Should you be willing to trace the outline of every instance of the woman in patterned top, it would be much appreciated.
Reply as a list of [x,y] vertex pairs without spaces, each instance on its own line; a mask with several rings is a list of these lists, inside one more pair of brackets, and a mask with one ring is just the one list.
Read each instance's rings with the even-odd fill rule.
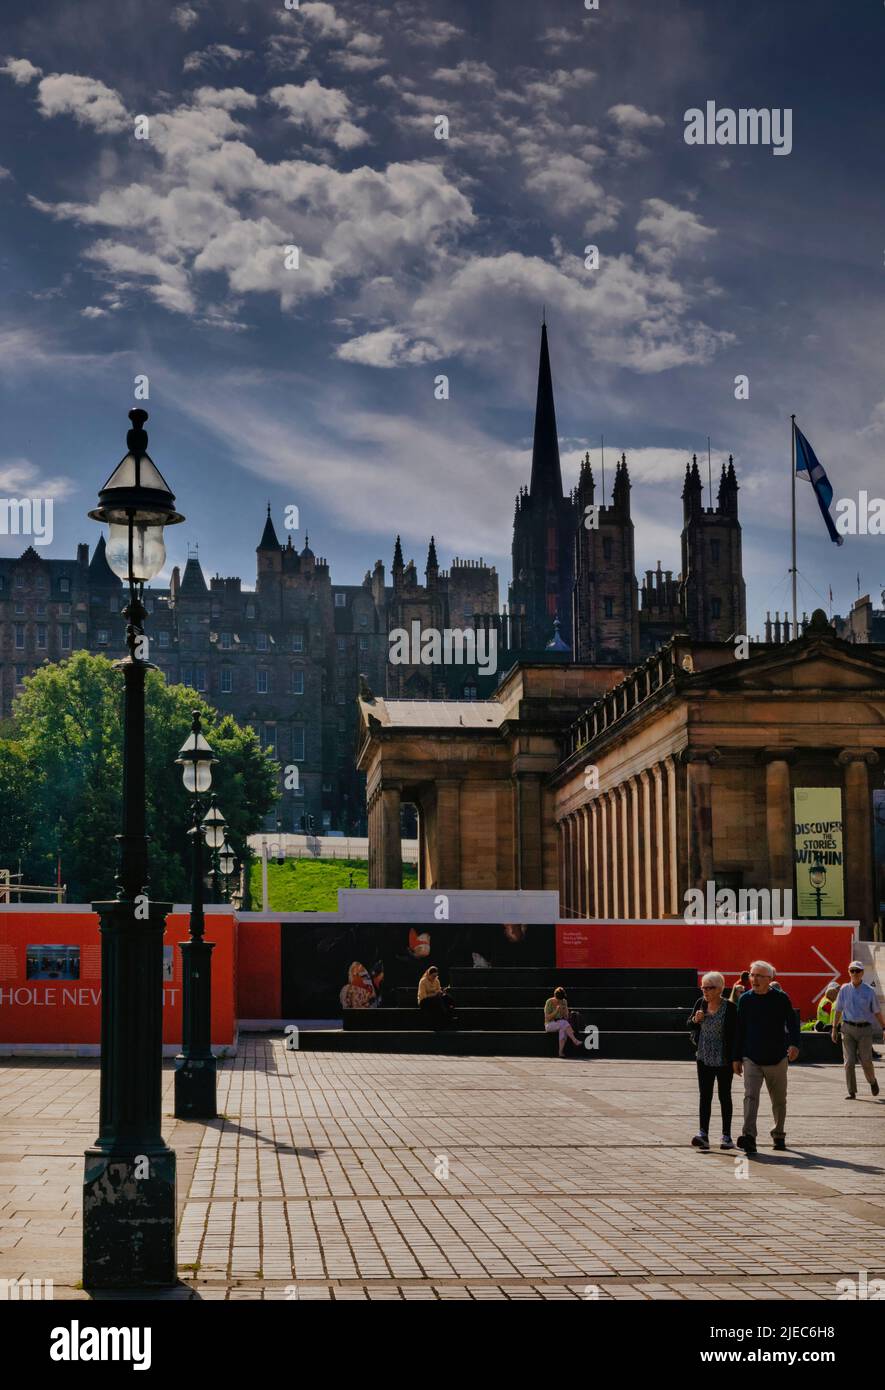
[[697,1001],[688,1020],[697,1054],[697,1068],[699,1092],[699,1131],[691,1141],[693,1146],[709,1151],[709,1130],[714,1084],[717,1088],[722,1120],[721,1149],[731,1149],[735,1147],[730,1133],[733,1109],[731,1093],[733,1049],[737,1019],[737,1006],[722,996],[725,980],[720,972],[707,972],[702,978],[702,998]]

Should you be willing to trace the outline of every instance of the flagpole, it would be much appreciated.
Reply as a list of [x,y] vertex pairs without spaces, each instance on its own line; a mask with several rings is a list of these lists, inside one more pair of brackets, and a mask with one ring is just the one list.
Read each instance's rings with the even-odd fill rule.
[[796,417],[794,413],[791,417],[791,462],[792,484],[792,590],[793,632],[794,640],[798,635],[797,590],[797,541],[796,518],[796,450],[795,423]]

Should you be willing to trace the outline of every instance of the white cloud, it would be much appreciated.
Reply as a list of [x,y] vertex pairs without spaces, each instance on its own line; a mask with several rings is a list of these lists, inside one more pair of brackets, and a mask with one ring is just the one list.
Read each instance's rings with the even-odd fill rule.
[[293,124],[302,125],[320,138],[328,138],[341,149],[350,149],[369,141],[369,135],[350,119],[353,110],[349,98],[339,90],[322,86],[315,78],[299,86],[288,84],[271,89],[268,95],[273,102],[287,113],[287,117]]
[[202,87],[193,92],[193,101],[197,106],[219,108],[224,110],[253,109],[257,107],[257,97],[241,87],[218,89],[210,87]]
[[9,57],[4,62],[0,70],[10,76],[17,85],[26,85],[42,74],[42,69],[34,65],[28,60],[23,58],[19,59]]
[[447,21],[426,19],[422,18],[403,30],[403,36],[411,43],[418,46],[438,47],[464,35],[464,31]]
[[676,257],[690,251],[697,251],[716,235],[715,229],[706,226],[696,214],[679,208],[658,197],[643,201],[643,214],[637,224],[637,231],[642,239],[638,248],[640,253],[648,259],[653,259],[667,265]]
[[77,490],[73,479],[64,476],[50,477],[43,474],[38,466],[24,456],[10,459],[0,459],[0,487],[7,496],[51,497],[53,501],[63,500]]
[[582,212],[586,214],[586,231],[608,230],[616,225],[621,206],[617,198],[607,195],[593,176],[591,165],[585,160],[571,154],[542,151],[529,161],[525,188],[563,213]]
[[0,166],[0,181],[12,177],[11,171],[4,166]]
[[622,129],[632,131],[639,131],[662,127],[664,123],[663,119],[655,115],[650,114],[641,108],[631,104],[621,103],[609,108],[608,115]]
[[333,5],[316,0],[304,0],[298,11],[321,38],[343,38],[348,35],[350,27],[348,22],[338,17]]
[[239,49],[226,44],[216,43],[209,46],[202,50],[193,51],[186,56],[183,63],[183,69],[184,73],[200,71],[208,67],[229,67],[249,55],[248,51]]
[[412,340],[406,332],[391,327],[364,334],[345,343],[338,348],[336,355],[342,360],[359,364],[383,368],[421,364],[439,357],[439,351],[429,342]]
[[82,317],[89,319],[98,319],[108,316],[108,310],[97,306],[90,305],[83,308],[80,312]]
[[100,240],[86,250],[86,256],[100,263],[115,275],[148,280],[147,291],[156,302],[171,312],[189,314],[194,311],[195,301],[189,289],[186,272],[181,266],[164,260],[159,256],[120,242]]
[[38,88],[38,100],[41,114],[48,118],[60,115],[72,115],[79,124],[91,126],[101,133],[110,134],[120,132],[129,126],[130,120],[119,93],[99,80],[74,74],[53,74],[41,79]]
[[185,32],[191,28],[198,22],[199,16],[197,11],[191,6],[187,4],[181,4],[174,7],[172,14],[172,21]]
[[496,83],[496,76],[492,68],[487,63],[468,60],[462,60],[453,68],[439,68],[432,75],[433,79],[439,81],[450,84],[474,84],[492,86]]

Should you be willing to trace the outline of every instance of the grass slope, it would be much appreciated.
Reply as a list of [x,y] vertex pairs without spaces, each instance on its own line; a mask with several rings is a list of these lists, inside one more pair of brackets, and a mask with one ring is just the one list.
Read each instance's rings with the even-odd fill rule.
[[[281,866],[270,860],[268,867],[268,887],[271,910],[291,912],[296,911],[338,911],[337,893],[339,888],[368,888],[368,865],[366,860],[315,860],[314,859],[287,859]],[[252,904],[255,910],[262,909],[261,892],[261,866],[259,862],[252,865],[251,880]],[[403,888],[417,889],[417,866],[403,864]]]

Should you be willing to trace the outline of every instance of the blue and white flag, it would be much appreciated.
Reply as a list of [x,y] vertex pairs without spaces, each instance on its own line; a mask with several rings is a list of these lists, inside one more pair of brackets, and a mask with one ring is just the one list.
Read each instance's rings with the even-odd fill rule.
[[838,545],[843,545],[844,538],[837,530],[829,510],[833,496],[833,490],[825,470],[817,458],[809,442],[798,427],[794,423],[796,454],[796,476],[808,480],[813,486],[821,513],[825,522],[831,540]]

